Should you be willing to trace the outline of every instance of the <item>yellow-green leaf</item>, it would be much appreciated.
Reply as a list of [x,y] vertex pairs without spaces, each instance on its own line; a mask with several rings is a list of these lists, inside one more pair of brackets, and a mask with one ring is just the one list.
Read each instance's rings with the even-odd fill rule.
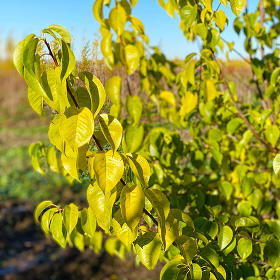
[[91,239],[90,242],[90,246],[93,247],[94,251],[95,254],[99,254],[102,248],[103,233],[101,231],[97,231]]
[[265,136],[268,142],[273,146],[275,146],[277,143],[279,139],[280,133],[280,131],[277,125],[271,125],[267,127],[266,126],[265,132]]
[[55,172],[59,173],[60,169],[60,164],[58,158],[58,156],[56,150],[54,146],[50,146],[52,147],[48,147],[47,151],[47,155],[46,156],[47,162],[51,170]]
[[237,16],[241,13],[244,8],[245,4],[245,0],[230,0],[231,9],[233,13]]
[[131,187],[125,186],[123,187],[120,198],[121,212],[125,222],[126,222],[129,227],[133,230],[139,223],[141,217],[142,217],[144,205],[145,203],[145,197],[141,187],[140,187],[136,185]]
[[111,196],[106,196],[105,198],[105,195],[101,189],[96,182],[92,185],[89,185],[87,192],[87,198],[90,208],[92,209],[97,221],[98,225],[107,233],[109,232],[110,226],[112,222],[112,210],[116,197],[116,192],[113,192]]
[[214,19],[215,23],[220,30],[223,31],[226,23],[227,22],[227,18],[224,11],[222,10],[220,10],[215,12]]
[[77,167],[77,159],[75,158],[68,157],[64,154],[62,152],[61,157],[61,161],[62,165],[66,172],[66,174],[68,174],[72,177],[78,181],[80,181],[79,178]]
[[[66,43],[70,44],[71,42],[71,36],[68,30],[64,27],[56,24],[51,24],[53,25],[49,25],[46,29],[42,30],[42,32],[51,34],[52,36],[54,35],[54,38],[57,39],[59,38],[54,34],[53,35],[53,31],[60,35],[61,39],[65,41]],[[49,32],[50,31],[52,32]]]
[[42,174],[44,173],[44,170],[42,168],[41,158],[45,151],[44,152],[44,147],[42,143],[40,142],[36,142],[38,143],[34,143],[29,146],[28,150],[29,156],[30,154],[32,166],[34,170]]
[[125,59],[127,67],[127,70],[129,75],[133,74],[138,67],[139,67],[140,59],[140,55],[137,47],[133,45],[129,44],[127,46],[126,44],[124,51],[125,55]]
[[[76,114],[72,115],[69,117],[63,120],[60,129],[60,133],[64,141],[74,150],[88,143],[92,137],[94,129],[94,125],[93,116],[91,112],[88,108],[84,107],[84,108],[77,109]],[[65,114],[67,117],[67,110]]]
[[133,123],[136,124],[140,121],[142,114],[143,106],[141,98],[138,96],[127,96],[126,101],[126,109],[128,114],[132,120]]
[[103,134],[106,139],[111,146],[114,152],[116,152],[119,147],[121,142],[123,129],[122,126],[118,120],[112,116],[111,116],[107,114],[100,114],[98,118],[99,123]]
[[247,257],[251,255],[252,251],[252,241],[249,239],[244,238],[240,238],[237,245],[237,250],[239,255],[242,259],[246,259]]
[[77,229],[74,229],[71,234],[71,240],[75,247],[82,252],[83,251],[84,251],[85,244],[85,240],[84,235],[80,233]]
[[144,34],[145,32],[144,26],[142,22],[137,18],[133,16],[129,16],[129,20],[130,20],[132,25],[140,34]]
[[138,0],[129,0],[131,4],[132,8],[133,7],[137,4]]
[[60,212],[58,212],[53,215],[50,225],[50,231],[52,234],[53,239],[62,247],[65,248],[66,246],[66,241],[65,237],[63,233],[63,226],[62,219],[63,221],[62,213]]
[[96,229],[96,218],[93,212],[92,208],[88,207],[90,208],[84,208],[81,212],[81,224],[82,228],[86,235],[87,235],[92,238],[94,236]]
[[117,152],[113,153],[113,152],[114,151],[110,150],[106,152],[99,152],[95,155],[93,163],[93,167],[96,177],[97,182],[101,190],[105,193],[109,192],[115,187],[122,177],[124,170],[124,164],[121,156]]
[[218,91],[217,91],[216,87],[213,81],[211,80],[206,80],[205,85],[206,85],[205,88],[206,97],[208,102],[214,99],[220,95],[222,93]]
[[130,249],[132,244],[136,238],[137,236],[137,227],[133,230],[131,230],[127,224],[125,222],[121,213],[121,212],[120,208],[114,215],[113,220],[113,231],[116,236],[117,237],[118,237],[127,248]]
[[218,244],[221,250],[225,249],[230,243],[232,241],[233,235],[232,229],[228,226],[222,226],[220,229],[220,231],[218,237]]
[[141,262],[146,268],[150,270],[154,268],[156,265],[160,255],[161,249],[161,242],[159,236],[155,233],[151,232],[147,232],[137,238],[135,242],[135,249],[138,256]]
[[81,72],[80,74],[79,72],[79,77],[84,83],[91,97],[92,106],[91,106],[94,119],[95,118],[102,108],[104,104],[106,99],[106,95],[105,90],[102,84],[98,78],[89,72]]
[[71,203],[68,205],[66,205],[63,211],[63,221],[67,232],[67,236],[70,236],[71,232],[72,232],[77,224],[78,220],[78,217],[79,213],[78,208],[75,204]]
[[70,74],[74,71],[76,66],[75,64],[76,62],[74,54],[69,45],[65,41],[61,40],[61,55],[62,53],[61,62],[61,72],[60,76],[61,80],[67,81],[66,80]]
[[122,147],[124,152],[127,153],[134,153],[138,151],[142,146],[142,144],[144,136],[144,126],[142,123],[140,126],[132,124],[127,126],[125,131],[125,135],[122,142]]
[[225,6],[226,8],[227,6],[227,0],[219,0],[219,2]]
[[178,244],[180,251],[184,258],[187,262],[189,264],[191,263],[193,259],[197,252],[197,244],[195,240],[191,237],[185,235],[181,235],[176,241],[176,244]]
[[30,104],[30,105],[36,113],[37,113],[41,116],[42,116],[43,110],[43,98],[40,92],[36,92],[31,88],[29,86],[28,91],[28,100]]
[[41,227],[44,232],[47,236],[49,236],[50,228],[50,222],[51,222],[54,215],[54,213],[58,212],[56,207],[55,208],[51,208],[46,211],[42,216],[41,221]]
[[66,119],[66,116],[63,114],[57,114],[53,119],[50,124],[48,132],[48,136],[50,141],[56,148],[62,152],[63,150],[63,141],[62,137],[60,133],[60,127],[64,119]]
[[55,68],[48,68],[44,73],[42,77],[42,83],[46,92],[49,97],[50,98],[44,98],[44,99],[48,105],[54,109],[59,113],[63,113],[66,107],[70,107],[70,104],[68,100],[66,88],[66,80],[62,81],[61,81],[60,77],[61,73],[61,67],[57,67]]
[[100,23],[104,22],[103,21],[103,4],[104,0],[95,0],[93,6],[92,11],[93,9],[93,14],[96,20]]
[[165,222],[166,232],[165,239],[166,243],[166,247],[165,249],[166,251],[179,236],[179,220],[178,220],[173,216],[172,211],[171,209]]
[[122,78],[119,76],[113,76],[106,82],[105,89],[106,93],[108,96],[108,97],[113,104],[119,104],[120,102],[120,94],[121,90]]
[[39,223],[39,218],[42,214],[47,209],[51,206],[53,205],[55,207],[53,204],[53,202],[48,200],[49,201],[44,201],[38,204],[35,210],[34,214],[34,218],[36,223]]
[[184,116],[189,113],[196,107],[198,102],[198,98],[197,94],[193,94],[190,92],[186,92],[184,96],[183,96],[181,100],[182,104],[181,109],[180,107],[180,112],[179,112],[181,119],[184,119]]
[[126,156],[128,160],[129,165],[135,175],[141,183],[143,186],[147,186],[150,176],[150,168],[149,164],[146,159],[142,156],[137,154],[133,154],[129,153],[130,154],[126,154]]
[[17,70],[20,74],[22,76],[24,76],[24,68],[23,55],[26,47],[33,39],[35,35],[33,34],[29,34],[25,39],[18,43],[14,51],[13,56],[13,61],[15,66]]
[[203,258],[209,261],[213,266],[217,268],[219,265],[219,256],[215,250],[208,246],[205,246],[205,247],[201,249],[200,254]]
[[203,273],[201,268],[200,265],[196,264],[198,263],[193,263],[191,266],[191,276],[193,280],[200,280],[202,279],[202,275]]
[[160,236],[163,242],[165,248],[166,244],[165,238],[166,232],[166,223],[165,223],[170,211],[170,203],[166,196],[160,191],[155,189],[145,189],[144,191],[145,195],[151,203],[156,212],[159,219]]
[[276,175],[279,173],[280,167],[280,154],[276,155],[276,156],[273,161],[273,169]]
[[176,102],[175,97],[173,93],[169,91],[162,91],[159,96],[159,98],[160,100],[165,102],[171,106],[171,108],[176,108]]
[[121,103],[117,104],[112,104],[111,109],[110,107],[110,112],[109,112],[111,116],[116,117],[114,118],[119,118],[119,117],[121,110]]
[[92,110],[92,102],[90,93],[83,87],[78,86],[74,94],[75,98],[76,98],[77,102],[79,105],[79,107],[86,107],[91,110]]
[[125,255],[125,248],[123,244],[118,239],[114,237],[109,237],[111,238],[106,239],[105,244],[104,246],[106,251],[112,256],[116,256],[122,259],[124,259]]
[[108,66],[111,67],[114,63],[114,55],[112,49],[112,35],[110,31],[106,28],[102,26],[101,25],[100,32],[102,34],[102,38],[100,44],[100,48],[103,55]]
[[119,4],[118,6],[111,9],[109,16],[109,23],[112,28],[117,34],[118,36],[122,34],[124,30],[125,25],[127,20],[127,15],[125,9],[118,3]]
[[160,280],[169,280],[173,279],[180,280],[184,280],[186,274],[179,265],[181,265],[183,264],[182,260],[174,259],[172,260],[167,262],[162,269],[160,275]]
[[211,12],[212,12],[212,4],[213,0],[203,0],[203,5],[204,3],[205,8]]

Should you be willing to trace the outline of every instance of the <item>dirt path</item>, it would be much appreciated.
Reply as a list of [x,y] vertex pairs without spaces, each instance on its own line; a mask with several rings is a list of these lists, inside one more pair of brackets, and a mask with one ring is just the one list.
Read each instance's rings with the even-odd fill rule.
[[33,215],[34,205],[9,200],[0,202],[0,279],[7,280],[27,280],[31,279],[50,280],[62,279],[97,280],[118,279],[123,280],[158,279],[160,267],[151,273],[141,266],[136,268],[134,262],[134,257],[129,257],[123,262],[120,260],[112,257],[103,252],[99,255],[95,255],[92,251],[88,249],[81,253],[78,250],[69,248],[64,250],[59,248],[53,241],[46,238],[38,226],[34,224]]

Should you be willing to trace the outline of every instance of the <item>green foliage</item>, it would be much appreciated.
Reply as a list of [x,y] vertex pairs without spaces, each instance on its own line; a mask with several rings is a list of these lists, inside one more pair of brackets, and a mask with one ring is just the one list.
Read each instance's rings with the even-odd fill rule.
[[[114,75],[107,81],[105,89],[97,77],[88,72],[76,73],[70,35],[63,27],[52,25],[41,31],[51,37],[51,45],[44,36],[30,35],[17,46],[14,56],[15,66],[28,85],[30,106],[41,116],[46,106],[50,106],[55,114],[50,125],[48,134],[51,145],[47,146],[39,142],[31,145],[29,151],[34,169],[43,174],[48,168],[63,175],[70,181],[88,179],[87,199],[89,207],[80,209],[72,203],[65,206],[56,205],[49,201],[41,202],[35,211],[35,220],[40,223],[43,231],[61,246],[76,246],[80,251],[89,246],[97,253],[102,247],[102,230],[109,236],[105,243],[105,248],[109,254],[124,258],[127,252],[134,252],[142,264],[149,269],[153,269],[159,260],[167,262],[160,275],[161,279],[279,279],[280,233],[278,190],[280,181],[277,175],[280,169],[279,148],[279,48],[274,48],[279,32],[279,5],[274,1],[264,1],[265,16],[262,23],[258,21],[260,13],[242,13],[246,1],[241,0],[219,1],[224,6],[230,5],[232,11],[237,17],[234,22],[235,32],[245,34],[244,46],[249,56],[249,62],[253,74],[251,83],[257,85],[254,103],[240,104],[234,83],[227,81],[221,61],[216,59],[217,51],[234,51],[234,44],[223,40],[222,33],[228,22],[227,15],[209,0],[187,1],[158,1],[171,17],[178,15],[182,31],[188,40],[194,40],[199,37],[203,45],[201,52],[188,54],[183,62],[169,61],[157,47],[149,46],[149,40],[141,21],[131,14],[137,1],[115,1],[115,5],[110,6],[108,1],[95,0],[92,13],[100,24],[101,50],[108,67],[112,69],[121,65],[127,70],[127,80]],[[142,91],[146,93],[146,103],[130,88],[130,78],[131,74],[139,76]],[[124,102],[119,98],[125,82],[128,93]],[[47,49],[52,61],[45,60],[41,48]],[[105,109],[106,95],[111,103],[110,113]],[[262,60],[258,55],[254,42],[261,46]],[[108,19],[103,12],[104,6],[109,6]],[[158,123],[152,121],[159,118],[164,121]],[[263,53],[264,48],[269,49],[268,54]]]

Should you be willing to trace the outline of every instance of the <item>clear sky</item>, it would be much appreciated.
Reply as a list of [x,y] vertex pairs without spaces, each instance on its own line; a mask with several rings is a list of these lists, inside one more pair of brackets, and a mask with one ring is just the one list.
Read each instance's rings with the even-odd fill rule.
[[[40,31],[51,24],[58,24],[64,26],[69,29],[74,38],[74,49],[78,58],[84,41],[89,39],[91,42],[94,38],[94,34],[98,34],[99,25],[94,18],[92,12],[92,5],[94,0],[12,0],[8,1],[1,1],[0,18],[0,42],[5,42],[10,35],[17,41],[21,40],[26,36],[31,33],[39,34]],[[199,51],[199,42],[191,43],[187,42],[179,27],[179,18],[172,19],[159,5],[156,0],[138,0],[137,4],[133,10],[132,14],[140,19],[144,24],[147,33],[150,38],[151,45],[158,45],[169,58],[183,58],[189,53]],[[242,42],[244,38],[238,36],[233,32],[232,24],[234,17],[229,7],[220,6],[225,11],[230,20],[231,24],[226,29],[222,36],[229,41],[234,41],[237,49],[244,53]],[[254,0],[249,0],[249,10],[255,10],[258,1]],[[213,0],[213,8],[217,7],[219,3],[218,0]]]

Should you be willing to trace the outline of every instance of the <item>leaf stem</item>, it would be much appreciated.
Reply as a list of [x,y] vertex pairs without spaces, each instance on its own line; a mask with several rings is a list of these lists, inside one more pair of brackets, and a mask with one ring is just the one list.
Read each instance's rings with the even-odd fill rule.
[[66,80],[67,91],[71,98],[77,108],[81,108],[80,107],[77,102],[73,94],[72,93],[67,81]]
[[54,62],[56,67],[60,66],[59,65],[58,62],[51,49],[50,44],[46,41],[48,40],[44,39],[44,43],[45,43],[48,49],[49,53],[49,54],[52,58]]
[[[44,43],[46,44],[47,48],[48,48],[49,54],[52,58],[56,67],[60,66],[59,65],[58,62],[51,49],[50,44],[46,41],[48,40],[44,39]],[[77,108],[81,108],[80,107],[77,102],[73,94],[72,93],[70,88],[66,80],[67,91],[74,103]]]
[[129,76],[126,77],[126,82],[128,90],[129,95],[132,96],[132,93],[129,81]]
[[156,224],[154,225],[158,226],[158,223],[156,219],[155,220],[155,216],[154,218],[153,215],[148,211],[144,208],[143,207],[143,212],[152,219],[152,221]]
[[102,151],[103,151],[103,149],[97,138],[96,138],[94,134],[92,137],[98,147],[99,150]]

